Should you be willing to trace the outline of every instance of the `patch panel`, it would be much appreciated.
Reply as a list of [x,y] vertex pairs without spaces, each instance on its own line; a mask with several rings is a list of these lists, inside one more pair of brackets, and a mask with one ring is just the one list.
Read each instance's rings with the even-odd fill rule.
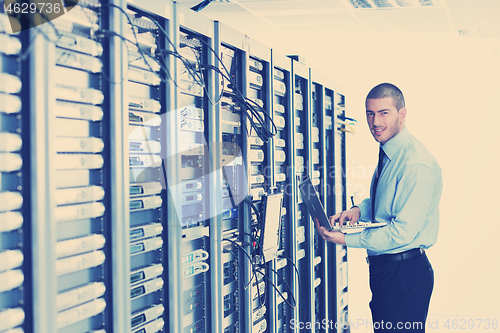
[[164,284],[163,279],[159,278],[155,278],[157,279],[150,280],[139,284],[135,286],[131,287],[131,299],[133,300],[155,292],[160,290],[163,286]]
[[256,322],[265,316],[266,312],[267,312],[267,308],[264,306],[261,307],[253,311],[252,318],[253,321]]
[[285,83],[277,80],[274,80],[273,84],[274,86],[274,94],[278,96],[284,97],[286,95],[287,89]]
[[239,303],[238,290],[235,291],[224,296],[223,301],[224,317],[226,317],[233,313],[237,312],[239,308],[238,309]]
[[161,120],[162,118],[157,114],[146,112],[133,110],[129,110],[129,122],[130,124],[139,125],[143,126],[156,127],[161,125]]
[[183,292],[183,299],[184,305],[183,314],[186,315],[192,313],[198,309],[202,308],[204,305],[204,285],[199,285],[191,289]]
[[150,224],[145,224],[137,226],[130,228],[130,241],[135,241],[150,237],[157,236],[161,234],[163,230],[163,226],[159,223],[148,223]]
[[94,267],[102,265],[105,261],[106,257],[103,251],[96,251],[88,253],[61,259],[56,260],[55,267],[55,271],[57,276],[61,276],[80,271]]
[[163,241],[161,237],[155,237],[153,238],[145,239],[141,241],[134,242],[130,244],[130,255],[135,255],[139,254],[153,251],[157,250],[161,248],[163,244]]
[[160,318],[154,321],[139,328],[131,332],[134,333],[155,333],[160,331],[164,326],[164,319]]
[[183,278],[188,278],[208,271],[209,269],[209,265],[205,263],[198,262],[191,265],[184,266],[181,273]]
[[136,285],[134,284],[145,282],[143,281],[149,280],[155,278],[159,276],[163,273],[163,268],[162,264],[158,263],[159,264],[154,264],[132,271],[130,275],[130,281],[131,285]]
[[209,255],[207,251],[199,249],[194,251],[187,254],[183,255],[181,261],[183,265],[205,260],[208,259]]
[[224,333],[238,333],[239,331],[239,323],[237,322],[235,323],[234,323],[224,329]]
[[160,196],[150,196],[146,197],[141,197],[133,198],[130,202],[130,211],[138,211],[154,209],[161,207],[163,201]]
[[254,324],[252,328],[252,333],[264,333],[267,328],[267,321],[264,319],[259,322]]
[[188,326],[184,328],[184,332],[187,333],[201,333],[205,332],[204,320],[200,320],[195,323]]
[[76,307],[57,313],[57,318],[56,320],[58,329],[61,329],[94,316],[104,311],[106,307],[106,303],[102,297],[92,301]]
[[157,318],[163,315],[164,311],[164,309],[163,305],[159,304],[150,307],[146,309],[132,314],[131,326],[132,330],[136,329],[136,328]]
[[96,282],[85,286],[77,288],[58,294],[56,300],[56,307],[57,311],[63,311],[83,303],[85,303],[103,296],[106,290],[104,283],[100,282]]

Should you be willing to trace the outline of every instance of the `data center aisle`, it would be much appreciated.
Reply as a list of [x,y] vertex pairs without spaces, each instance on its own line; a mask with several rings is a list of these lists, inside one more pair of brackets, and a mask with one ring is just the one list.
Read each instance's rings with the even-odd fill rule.
[[[1,13],[0,54],[0,332],[14,333],[195,332],[275,333],[302,332],[306,324],[328,321],[348,322],[346,248],[327,244],[317,236],[297,186],[308,176],[312,179],[328,213],[346,205],[345,179],[339,171],[332,178],[329,172],[345,169],[345,97],[336,84],[310,68],[230,28],[171,1],[81,0],[74,8],[51,22],[10,34],[7,14]],[[345,328],[325,328],[313,324],[315,332],[344,332]]]

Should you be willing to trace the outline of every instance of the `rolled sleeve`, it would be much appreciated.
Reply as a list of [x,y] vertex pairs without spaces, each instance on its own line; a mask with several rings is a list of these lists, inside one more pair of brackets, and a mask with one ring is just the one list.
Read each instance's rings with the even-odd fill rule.
[[361,219],[365,220],[370,221],[372,220],[372,216],[371,199],[369,198],[365,198],[361,203],[357,205],[360,209],[361,213]]

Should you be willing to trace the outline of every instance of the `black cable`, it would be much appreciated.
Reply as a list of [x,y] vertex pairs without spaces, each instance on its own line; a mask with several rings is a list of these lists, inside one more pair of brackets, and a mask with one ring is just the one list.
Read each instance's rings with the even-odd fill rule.
[[[176,47],[169,38],[167,33],[164,29],[154,18],[149,15],[144,13],[140,13],[139,15],[146,17],[154,23],[162,33],[167,41],[172,47],[174,51],[165,50],[164,52],[160,51],[160,53],[164,57],[162,53],[166,53],[175,57],[179,59],[187,70],[196,83],[201,86],[205,89],[205,85],[204,80],[202,74],[199,73],[193,68],[191,63],[179,53]],[[176,82],[172,80],[170,74],[169,77],[179,89],[183,89]],[[210,99],[209,95],[207,92],[207,98]],[[214,102],[210,100],[211,104]]]
[[201,11],[203,9],[207,6],[213,1],[211,0],[203,0],[203,1],[196,5],[190,8],[193,10],[197,12]]
[[277,256],[280,258],[287,259],[287,260],[294,268],[297,275],[297,285],[300,285],[300,277],[299,272],[297,267],[289,257],[282,255]]
[[[106,5],[111,7],[116,8],[127,18],[128,22],[131,27],[136,43],[131,43],[137,47],[139,53],[150,71],[150,72],[154,73],[160,78],[162,82],[165,82],[165,80],[153,70],[151,66],[146,58],[144,51],[141,48],[139,44],[140,44],[135,29],[135,27],[137,27],[133,22],[129,14],[122,8],[112,3],[108,3],[104,5]],[[160,62],[156,61],[157,60],[151,57],[154,61],[158,63],[162,69],[164,68]]]
[[17,57],[17,58],[19,61],[23,61],[27,59],[27,57],[31,54],[34,44],[35,39],[36,39],[39,32],[39,28],[35,29],[36,32],[30,41],[29,40],[28,46],[25,50],[24,52],[20,53]]
[[255,205],[250,199],[246,198],[244,200],[245,204],[246,203],[254,210],[257,216],[257,219],[260,226],[262,226],[263,221],[262,220],[261,214],[260,212]]
[[250,237],[255,241],[257,242],[258,241],[255,236],[249,233],[243,232],[238,232],[238,236],[240,234],[249,236]]
[[[38,27],[36,29],[36,33],[32,39],[30,40],[28,48],[21,54],[17,57],[20,61],[24,61],[31,52],[36,37],[40,32],[48,42],[55,43],[59,40],[64,36],[54,24],[44,13],[37,11],[42,17],[45,21],[45,23],[49,23],[53,30],[56,35],[56,40],[51,39],[45,33],[45,32]],[[124,42],[127,41],[135,45],[135,43],[113,31],[100,30],[96,32],[96,38],[101,34],[106,37],[110,35],[119,37],[123,43]],[[115,82],[108,78],[104,71],[100,73],[106,81],[111,83],[116,84],[122,83],[127,75],[123,75],[120,82]],[[90,22],[90,17],[85,11],[84,13]],[[125,46],[127,48],[126,43]],[[128,71],[128,65],[127,68]]]
[[[259,285],[259,281],[257,277],[257,272],[259,272],[262,276],[264,278],[266,274],[261,272],[258,270],[263,268],[261,267],[258,269],[254,270],[254,275],[256,278],[256,285],[257,293],[259,301],[259,305],[254,311],[261,308],[266,304],[267,296],[267,286],[266,281],[262,280],[264,279],[260,280],[264,283],[264,291],[263,295],[261,295]],[[251,294],[252,300],[251,300],[253,303],[253,298]],[[264,296],[263,300],[262,297],[262,296]]]
[[[270,138],[277,134],[277,129],[274,123],[268,113],[254,101],[244,96],[239,92],[234,96],[242,107],[240,111],[240,115],[249,120],[251,127],[255,130],[257,134],[263,141],[268,142]],[[269,119],[273,127],[273,131],[267,125],[265,121],[266,120],[261,117],[261,113],[265,118]],[[261,111],[257,110],[255,107],[259,108]],[[255,118],[257,122],[253,119]],[[247,109],[249,112],[248,114]]]
[[[180,54],[175,46],[168,37],[167,33],[159,23],[155,19],[148,15],[143,13],[137,13],[138,15],[145,17],[155,24],[162,33],[168,42],[173,47],[174,51],[166,50],[160,50],[159,54],[162,60],[166,63],[165,55],[171,55],[177,58],[181,61],[191,77],[192,77],[195,83],[203,87],[206,86],[203,79],[189,61]],[[136,40],[136,43],[134,43],[146,64],[152,73],[156,73],[151,67],[148,62],[145,56],[143,51],[139,45],[140,44],[137,37],[134,27],[141,28],[132,22],[132,20],[128,14],[120,7],[113,4],[106,4],[112,7],[118,8],[127,18],[128,21],[132,28],[132,31]],[[160,67],[162,71],[166,74],[167,78],[175,84],[175,86],[182,90],[185,90],[177,84],[177,83],[172,77],[168,68],[158,61],[152,57],[150,58],[157,63]],[[159,75],[158,75],[162,82],[168,82]]]
[[[197,84],[201,86],[205,89],[205,84],[203,74],[202,72],[197,70],[191,63],[191,61],[190,61],[180,54],[181,53],[176,52],[174,56],[181,60],[184,66]],[[197,63],[199,68],[200,67],[200,63],[196,49],[186,44],[185,48],[186,47],[188,47],[193,53],[196,59],[196,65]]]
[[[253,261],[251,257],[245,249],[239,244],[231,239],[223,238],[222,241],[227,241],[233,244],[241,249],[245,254],[249,260],[251,266],[251,270],[254,271],[254,266]],[[247,289],[251,282],[253,278],[252,276],[250,280],[248,283],[244,288],[245,289]]]
[[242,278],[243,276],[243,272],[244,272],[242,267],[241,265],[241,261],[239,260],[239,256],[235,254],[232,250],[229,250],[230,253],[234,256],[236,261],[238,262],[239,274],[238,274],[240,279],[243,280]]
[[298,269],[294,262],[288,257],[284,255],[279,255],[278,257],[280,258],[287,259],[287,263],[288,261],[294,267],[297,277],[297,286],[300,286],[300,277]]
[[291,288],[286,281],[278,272],[273,269],[269,267],[267,268],[269,269],[277,275],[283,282],[289,291],[290,293],[290,295],[293,299],[293,303],[295,305],[290,307],[295,308],[297,305],[296,299]]
[[[245,97],[238,88],[235,82],[231,79],[231,75],[229,71],[215,50],[205,41],[201,39],[200,41],[206,45],[209,50],[213,53],[227,74],[227,77],[233,86],[236,93],[232,97],[236,97],[239,102],[241,108],[239,114],[245,118],[243,119],[249,119],[252,126],[256,131],[259,136],[264,142],[268,142],[270,138],[271,138],[277,134],[277,129],[272,119],[269,114],[265,110],[252,100]],[[264,117],[269,119],[272,125],[272,129],[269,128],[256,109],[249,103],[253,103],[264,115]],[[251,115],[256,117],[262,128],[258,128],[255,124]],[[250,109],[250,115],[245,112]]]
[[[214,105],[214,106],[219,104],[222,98],[222,94],[219,95],[216,101],[212,100],[211,96],[210,98],[210,93],[203,80],[203,88],[206,93],[207,98],[212,105]],[[194,54],[197,60],[198,67],[199,67],[202,78],[204,78],[203,71],[206,69],[202,67],[201,58],[201,54],[199,58],[198,55],[198,54],[193,47],[190,47],[190,48]]]
[[220,69],[215,66],[207,64],[202,64],[200,63],[199,65],[203,70],[210,69],[215,71],[221,74],[222,80],[222,88],[221,92],[218,97],[215,103],[212,102],[212,104],[216,105],[220,103],[222,99],[224,92],[224,86],[223,81],[225,76]]
[[289,302],[287,298],[282,294],[274,283],[272,283],[270,279],[264,274],[263,275],[263,276],[273,287],[280,296],[290,307],[295,308],[297,305],[295,301],[295,297],[292,298],[294,298],[294,302],[295,304],[293,305]]
[[[252,126],[256,131],[257,134],[266,142],[268,142],[270,138],[277,134],[277,128],[269,115],[265,110],[252,100],[244,97],[237,87],[234,81],[230,77],[231,75],[218,55],[208,43],[202,39],[196,39],[200,42],[206,45],[209,49],[216,57],[222,65],[227,74],[226,78],[233,84],[237,93],[236,96],[241,107],[239,114],[250,121]],[[203,76],[199,77],[197,72],[193,70],[190,62],[179,54],[175,46],[168,37],[166,32],[157,21],[147,15],[143,14],[145,16],[149,18],[162,32],[167,40],[172,46],[174,50],[172,54],[180,59],[188,70],[196,83],[203,87],[207,93],[207,97],[213,105],[218,104],[222,97],[222,93],[216,102],[212,101],[204,83]],[[257,110],[250,104],[252,103],[260,109],[262,114],[269,119],[273,127],[273,130],[270,129],[260,115],[258,110]],[[261,126],[256,126],[255,122],[253,118],[257,119]],[[216,66],[209,66],[206,68],[215,70]],[[246,114],[246,110],[250,110],[251,112],[250,116]],[[200,68],[202,68],[201,64],[198,62]],[[187,43],[186,45],[192,49]],[[220,70],[216,70],[221,74]],[[259,127],[265,128],[263,130]]]
[[[33,46],[34,46],[34,42],[39,32],[42,35],[46,41],[53,43],[54,42],[56,42],[50,38],[46,35],[44,31],[42,30],[37,26],[33,27],[36,28],[36,33],[33,37],[29,42],[28,46],[23,53],[18,56],[19,61],[24,61],[31,54]],[[48,17],[43,13],[39,11],[38,12],[38,7],[36,7],[36,13],[40,14],[40,15],[45,21],[45,23],[49,23],[57,37],[60,38],[61,36],[58,30]]]
[[[132,41],[125,37],[113,31],[105,30],[101,30],[96,32],[96,37],[102,36],[105,37],[109,37],[114,36],[118,37],[124,45],[126,51],[128,48],[126,43],[127,41],[133,44],[134,44]],[[123,83],[123,82],[128,75],[129,70],[128,61],[128,52],[126,52],[127,56],[127,62],[126,70],[122,76],[121,75],[121,79],[119,82],[115,82],[110,79],[105,73],[103,70],[102,74],[103,78],[107,81],[113,84],[119,84]]]
[[[48,42],[55,43],[59,40],[64,36],[54,24],[44,13],[37,11],[42,17],[45,21],[45,23],[49,23],[57,37],[56,41],[48,37],[41,29],[37,27],[36,34],[41,33]],[[137,38],[134,30],[134,35],[136,39],[137,43],[135,43],[125,37],[120,35],[113,31],[100,30],[96,32],[96,38],[100,35],[107,37],[110,35],[119,37],[122,42],[128,41],[129,42],[136,45],[141,52]],[[28,47],[23,54],[18,57],[20,61],[25,60],[31,51],[32,46],[36,35],[35,35],[30,42]],[[105,80],[111,83],[116,84],[122,83],[127,75],[123,75],[121,81],[117,82],[111,81],[103,71],[101,74]],[[124,12],[121,8],[113,4],[108,4],[119,9],[128,17],[128,14]],[[84,14],[89,21],[91,21],[90,17],[84,10]],[[141,54],[151,70],[154,72],[149,65],[146,60],[144,54]],[[125,49],[127,46],[125,43]],[[128,72],[128,65],[127,70]]]

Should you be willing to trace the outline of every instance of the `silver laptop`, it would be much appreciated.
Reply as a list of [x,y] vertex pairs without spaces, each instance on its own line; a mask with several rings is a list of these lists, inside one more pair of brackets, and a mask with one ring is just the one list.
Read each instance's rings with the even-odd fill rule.
[[366,228],[370,228],[386,226],[387,222],[377,222],[373,223],[369,221],[361,220],[352,225],[347,224],[345,225],[341,225],[337,222],[334,226],[331,225],[312,182],[308,176],[299,186],[302,196],[303,201],[306,205],[308,211],[313,219],[317,218],[320,224],[328,230],[340,231],[344,233],[349,233],[360,232]]

